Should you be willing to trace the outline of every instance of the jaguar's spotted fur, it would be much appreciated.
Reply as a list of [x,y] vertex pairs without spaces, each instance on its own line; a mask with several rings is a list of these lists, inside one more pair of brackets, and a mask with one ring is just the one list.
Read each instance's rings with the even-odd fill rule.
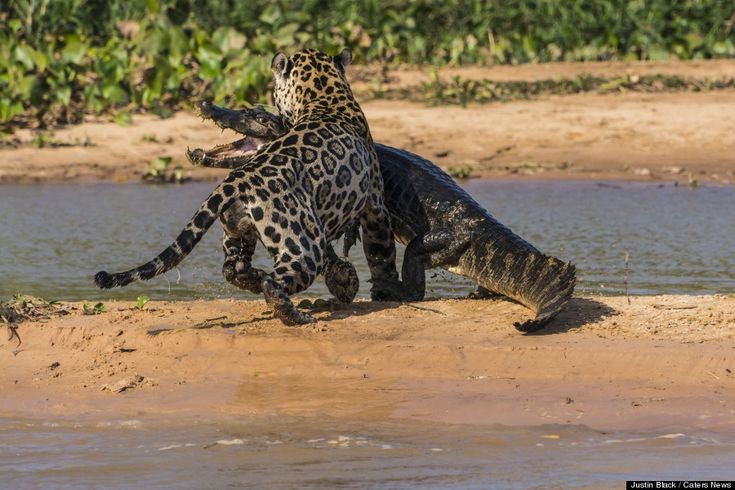
[[[187,157],[193,165],[232,169],[245,165],[263,144],[280,137],[289,130],[284,127],[283,119],[260,108],[233,110],[223,109],[208,101],[202,101],[197,104],[197,110],[202,118],[214,121],[220,128],[233,130],[245,137],[229,144],[216,146],[207,151],[198,148],[194,150],[187,149]],[[236,229],[237,224],[242,217],[230,207],[222,216],[222,221],[225,225],[223,244],[225,259],[223,267],[223,277],[230,283],[242,289],[252,290],[252,283],[246,276],[255,246],[255,240],[248,236],[248,230],[243,237]],[[356,270],[350,262],[340,259],[328,243],[326,258],[322,273],[328,289],[340,303],[350,303],[358,293],[359,281]],[[233,241],[237,246],[232,246]]]
[[[245,288],[263,294],[277,317],[287,324],[299,324],[315,321],[312,317],[295,309],[288,296],[307,288],[323,269],[330,242],[340,236],[351,222],[358,219],[362,222],[363,242],[373,281],[373,299],[382,299],[398,280],[395,264],[395,246],[388,216],[383,203],[383,184],[367,122],[348,85],[343,69],[352,59],[348,49],[335,58],[314,50],[303,50],[289,57],[280,52],[273,58],[272,67],[275,78],[274,101],[289,128],[287,133],[258,149],[248,164],[233,171],[206,200],[173,244],[152,261],[128,272],[112,274],[102,271],[95,276],[95,283],[102,288],[122,286],[134,281],[149,279],[174,267],[189,253],[216,219],[222,219],[227,237],[225,245],[227,255],[236,259],[229,273]],[[258,239],[263,243],[274,261],[274,271],[269,274],[251,267],[250,258]]]

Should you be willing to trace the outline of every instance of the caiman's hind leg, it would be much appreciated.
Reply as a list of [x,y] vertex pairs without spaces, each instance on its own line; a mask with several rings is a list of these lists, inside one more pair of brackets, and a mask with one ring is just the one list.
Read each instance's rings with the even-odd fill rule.
[[415,237],[408,245],[405,251],[402,269],[402,280],[405,299],[409,301],[419,301],[423,299],[425,294],[425,270],[455,263],[469,245],[471,240],[470,236],[458,237],[454,232],[442,231]]
[[349,304],[353,301],[359,288],[359,281],[355,267],[349,262],[338,257],[331,245],[327,245],[327,256],[322,273],[323,273],[326,285],[331,294],[341,303]]
[[252,259],[257,243],[257,237],[256,230],[253,228],[245,234],[238,236],[230,236],[225,232],[223,240],[223,248],[225,256],[225,260],[222,270],[225,280],[239,288],[258,294],[262,293],[261,284],[267,273],[261,269],[253,268],[251,264]]

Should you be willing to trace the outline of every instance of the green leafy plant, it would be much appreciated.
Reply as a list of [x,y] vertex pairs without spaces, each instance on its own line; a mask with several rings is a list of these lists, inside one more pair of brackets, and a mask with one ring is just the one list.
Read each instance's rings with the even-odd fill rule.
[[150,298],[146,295],[141,295],[137,297],[136,302],[135,308],[141,311],[150,300]]
[[169,168],[173,158],[169,156],[159,156],[153,161],[145,171],[142,176],[143,181],[147,183],[160,184],[166,184],[171,183],[182,184],[191,180],[185,177],[182,165],[177,165],[172,169]]
[[447,173],[451,176],[458,179],[466,179],[470,177],[472,172],[474,169],[472,165],[466,164],[468,165],[464,165],[457,167],[451,167],[447,168]]
[[94,306],[90,306],[84,302],[83,307],[83,315],[97,315],[102,313],[106,311],[106,306],[101,302],[97,302]]

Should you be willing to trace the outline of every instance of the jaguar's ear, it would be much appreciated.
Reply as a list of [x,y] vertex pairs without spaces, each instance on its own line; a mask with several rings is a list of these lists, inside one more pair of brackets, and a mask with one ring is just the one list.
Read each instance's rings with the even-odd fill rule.
[[336,63],[344,69],[346,67],[351,63],[352,59],[352,54],[350,50],[345,48],[341,53],[333,58]]
[[286,68],[288,63],[288,57],[282,52],[277,52],[272,61],[271,66],[274,76],[278,79],[284,78]]

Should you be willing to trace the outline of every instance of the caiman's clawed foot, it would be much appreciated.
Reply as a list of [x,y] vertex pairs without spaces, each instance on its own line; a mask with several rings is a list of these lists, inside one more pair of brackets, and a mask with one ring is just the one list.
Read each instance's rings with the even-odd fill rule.
[[485,288],[479,285],[478,288],[467,296],[467,299],[479,300],[488,299],[497,299],[502,298],[505,296]]
[[313,316],[299,311],[295,307],[280,285],[272,277],[267,277],[261,282],[261,287],[267,303],[273,310],[274,316],[279,319],[287,326],[293,326],[314,323],[317,321]]
[[373,279],[372,281],[373,285],[371,289],[371,299],[374,301],[382,301],[405,302],[420,301],[422,298],[411,295],[406,293],[406,290],[402,282],[397,280],[387,280]]

